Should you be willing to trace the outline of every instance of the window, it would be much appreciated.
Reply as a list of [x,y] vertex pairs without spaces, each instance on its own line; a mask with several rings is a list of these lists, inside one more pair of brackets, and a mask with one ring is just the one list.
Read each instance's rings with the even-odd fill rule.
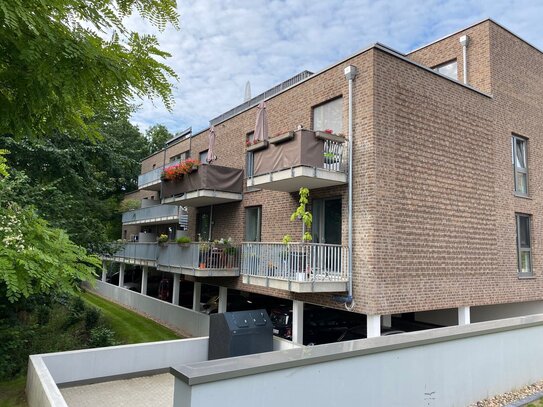
[[208,150],[206,150],[201,152],[200,152],[199,156],[199,160],[202,165],[207,164],[208,164],[207,159]]
[[343,100],[341,97],[320,105],[313,108],[313,130],[318,130],[322,131],[327,130],[332,130],[333,133],[341,133],[343,129]]
[[517,253],[518,271],[519,275],[532,275],[531,243],[531,216],[523,214],[516,214],[517,243]]
[[[247,153],[246,151],[246,166],[245,173],[247,178],[252,177],[254,174],[254,155],[252,151],[248,151]],[[248,143],[252,144],[252,143],[254,139],[254,132],[251,132],[246,135],[246,143]]]
[[453,60],[437,66],[432,69],[448,77],[453,79],[458,80],[458,76],[457,61]]
[[185,151],[185,152],[178,154],[174,156],[170,157],[170,162],[173,162],[177,160],[181,160],[179,161],[186,160],[188,157],[188,151]]
[[211,239],[212,228],[211,219],[211,211],[210,207],[203,207],[199,208],[196,219],[197,223],[196,227],[198,239],[202,241],[210,241]]
[[517,136],[512,136],[512,159],[514,174],[514,186],[516,194],[527,195],[528,193],[528,185],[527,162],[527,140]]
[[259,242],[261,239],[261,206],[256,206],[252,207],[245,207],[245,241],[250,242]]

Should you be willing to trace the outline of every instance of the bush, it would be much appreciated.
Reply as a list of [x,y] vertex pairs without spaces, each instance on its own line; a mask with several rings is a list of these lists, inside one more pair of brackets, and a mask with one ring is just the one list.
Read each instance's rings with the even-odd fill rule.
[[84,302],[80,296],[74,296],[71,301],[69,307],[69,314],[66,320],[65,325],[66,328],[71,326],[81,321],[85,312],[86,308]]
[[189,237],[185,236],[182,236],[176,239],[176,243],[180,244],[184,244],[191,243],[191,239]]
[[48,324],[51,314],[51,308],[45,305],[42,305],[37,308],[37,323],[42,326]]
[[101,315],[99,310],[93,307],[89,307],[84,313],[85,329],[88,333],[89,332],[97,326],[100,319],[100,315]]
[[88,346],[92,348],[99,347],[103,347],[114,346],[119,343],[115,340],[115,332],[108,328],[104,327],[99,327],[91,330],[90,335]]

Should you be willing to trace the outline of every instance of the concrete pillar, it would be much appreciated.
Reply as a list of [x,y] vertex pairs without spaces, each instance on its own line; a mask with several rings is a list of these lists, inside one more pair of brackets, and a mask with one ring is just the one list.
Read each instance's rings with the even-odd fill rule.
[[101,280],[102,282],[106,282],[107,276],[107,264],[106,260],[102,260],[102,271]]
[[378,337],[381,335],[381,315],[367,315],[367,338]]
[[293,300],[292,325],[292,342],[300,344],[303,344],[303,335],[304,313],[304,302],[302,301]]
[[469,306],[465,306],[463,307],[459,307],[458,310],[458,325],[465,325],[470,324],[470,308]]
[[382,323],[383,327],[390,328],[392,327],[391,320],[391,314],[387,314],[389,315],[383,315],[382,318]]
[[174,305],[178,305],[179,303],[180,282],[180,274],[175,273],[173,276],[173,283],[172,298],[172,302]]
[[227,287],[221,287],[223,286],[219,287],[219,296],[218,313],[223,313],[227,311]]
[[124,279],[125,267],[126,266],[125,263],[120,263],[119,272],[119,287],[123,287],[124,283]]
[[146,295],[147,295],[147,291],[148,275],[148,266],[143,266],[142,270],[141,289],[141,294]]
[[193,298],[193,302],[192,309],[199,312],[200,311],[201,293],[201,283],[198,282],[194,282]]

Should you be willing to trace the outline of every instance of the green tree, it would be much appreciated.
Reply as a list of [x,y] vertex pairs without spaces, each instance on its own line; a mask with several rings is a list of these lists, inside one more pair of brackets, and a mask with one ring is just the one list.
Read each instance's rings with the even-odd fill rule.
[[149,128],[146,132],[146,136],[150,144],[150,148],[149,153],[152,153],[162,149],[167,141],[174,137],[174,135],[168,131],[165,125],[161,124],[156,124]]
[[136,12],[162,30],[169,24],[177,25],[176,0],[0,0],[0,134],[12,134],[16,136],[47,136],[56,131],[65,132],[82,137],[96,136],[98,123],[87,119],[112,108],[118,110],[125,107],[135,98],[151,97],[160,99],[169,110],[172,105],[170,78],[177,78],[175,72],[161,61],[171,55],[160,50],[156,37],[149,35],[141,35],[128,29],[124,23],[124,19]]
[[55,132],[46,139],[4,137],[0,139],[0,148],[5,148],[11,151],[8,157],[12,172],[10,181],[11,187],[3,193],[13,202],[17,202],[21,207],[34,206],[40,216],[46,219],[52,226],[66,230],[71,239],[76,243],[96,252],[100,252],[105,243],[118,238],[121,230],[121,225],[118,209],[119,204],[126,192],[136,189],[141,159],[147,154],[149,149],[147,140],[136,127],[130,124],[125,114],[111,113],[99,117],[99,123],[97,127],[100,137],[95,141],[79,139],[75,137]]

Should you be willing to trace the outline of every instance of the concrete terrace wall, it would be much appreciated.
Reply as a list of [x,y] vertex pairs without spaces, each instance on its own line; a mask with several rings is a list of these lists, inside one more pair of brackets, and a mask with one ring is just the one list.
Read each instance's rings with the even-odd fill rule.
[[252,356],[184,365],[172,371],[176,377],[174,407],[200,407],[216,405],[241,407],[282,405],[325,406],[356,405],[364,406],[441,407],[465,406],[492,395],[499,394],[535,382],[543,377],[543,315],[516,318],[350,342],[312,347]]
[[96,281],[93,291],[118,303],[125,305],[138,311],[146,314],[170,326],[175,327],[188,335],[196,337],[208,336],[209,332],[209,316],[205,314],[166,302],[132,291],[107,283],[100,281]]

